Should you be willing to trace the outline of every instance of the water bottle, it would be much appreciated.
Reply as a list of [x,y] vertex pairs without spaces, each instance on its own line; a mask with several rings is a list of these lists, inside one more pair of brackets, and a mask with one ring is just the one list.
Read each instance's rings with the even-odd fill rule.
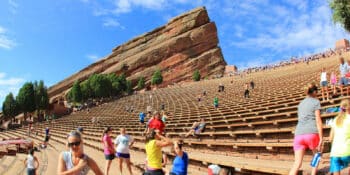
[[321,152],[317,152],[313,157],[313,158],[310,164],[312,168],[313,167],[317,167],[321,159]]

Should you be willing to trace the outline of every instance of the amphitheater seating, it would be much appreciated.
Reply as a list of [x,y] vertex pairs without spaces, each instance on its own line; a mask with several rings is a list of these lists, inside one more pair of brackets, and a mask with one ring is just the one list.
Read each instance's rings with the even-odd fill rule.
[[[200,135],[201,140],[189,137],[184,140],[191,160],[190,171],[204,174],[205,166],[212,163],[235,168],[238,173],[271,174],[286,174],[290,168],[293,157],[292,143],[295,126],[297,122],[297,106],[304,97],[303,87],[311,81],[319,82],[320,68],[325,67],[328,72],[334,71],[338,73],[338,64],[337,57],[331,57],[312,62],[308,65],[302,63],[260,72],[249,74],[243,77],[230,77],[183,84],[150,92],[140,93],[103,103],[96,107],[91,108],[89,112],[85,111],[76,112],[55,120],[52,124],[46,122],[35,124],[35,128],[40,131],[36,139],[32,137],[38,143],[43,140],[45,127],[49,126],[51,130],[51,141],[61,145],[59,149],[64,149],[67,132],[80,126],[84,127],[84,143],[88,148],[97,152],[102,152],[101,137],[103,127],[110,126],[114,127],[113,136],[118,134],[118,128],[125,127],[128,133],[132,135],[137,142],[132,153],[138,156],[134,163],[135,167],[142,168],[145,156],[144,151],[144,137],[142,136],[145,126],[138,123],[138,113],[146,110],[147,105],[151,105],[153,109],[159,110],[161,104],[165,104],[165,110],[171,114],[168,118],[166,124],[166,135],[175,139],[181,139],[193,122],[198,121],[201,117],[206,119],[207,125],[206,131]],[[3,132],[1,138],[6,139],[13,137],[23,137],[27,134],[25,127],[15,130]],[[243,99],[243,85],[252,80],[256,83],[255,89],[251,91],[251,98]],[[341,100],[348,97],[340,97],[326,101],[322,101],[320,105],[324,108],[337,106]],[[334,118],[337,114],[322,114],[323,121]],[[197,102],[197,96],[205,90],[208,96],[203,97],[201,102]],[[219,109],[214,109],[213,100],[216,95],[219,99]],[[91,121],[92,117],[98,117],[100,124],[92,127]],[[225,84],[225,92],[217,92],[219,83]],[[324,134],[327,139],[330,130],[329,126],[324,126]],[[127,112],[124,106],[134,106],[134,112]],[[308,153],[305,159],[306,162],[310,161],[312,153]],[[169,149],[164,150],[171,157],[175,156]],[[46,154],[59,154],[53,150],[47,150]],[[342,56],[349,58],[350,53],[346,53]],[[93,153],[102,158],[102,153]],[[303,170],[309,170],[309,166],[304,166]],[[152,99],[148,98],[152,93]],[[332,92],[330,87],[328,92]],[[323,167],[328,165],[323,163]]]

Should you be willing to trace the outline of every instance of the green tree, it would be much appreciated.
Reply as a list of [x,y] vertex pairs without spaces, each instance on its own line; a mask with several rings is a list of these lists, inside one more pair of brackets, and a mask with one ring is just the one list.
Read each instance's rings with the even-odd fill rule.
[[27,82],[21,87],[18,94],[16,98],[17,103],[18,102],[21,112],[24,112],[25,119],[26,117],[28,112],[32,112],[36,109],[35,96],[34,88],[33,83],[29,82]]
[[151,81],[151,82],[153,85],[156,84],[157,84],[157,85],[162,83],[163,79],[162,75],[160,70],[156,70],[153,75]]
[[121,91],[120,83],[119,79],[117,75],[113,73],[109,74],[108,73],[107,77],[111,84],[111,92],[110,92],[112,96],[114,96],[119,95],[119,94]]
[[45,86],[43,81],[41,80],[38,85],[35,81],[34,85],[36,102],[36,109],[39,110],[46,110],[48,108],[49,104],[49,100],[48,96],[47,89]]
[[329,4],[333,12],[333,16],[332,17],[334,22],[342,25],[346,31],[350,32],[350,1],[348,0],[331,0]]
[[137,88],[140,90],[144,88],[145,86],[145,78],[142,76],[141,76],[138,81]]
[[192,79],[195,81],[200,81],[201,77],[200,73],[198,69],[196,69],[193,74]]
[[125,92],[129,95],[131,95],[133,93],[133,89],[132,82],[129,80],[127,80],[126,85],[126,91]]
[[110,96],[110,92],[112,88],[112,86],[106,75],[96,74],[95,74],[91,76],[90,83],[91,88],[93,91],[94,97],[97,98],[106,97]]
[[[80,83],[81,90],[82,96],[82,100],[85,101],[92,97],[93,97],[93,91],[90,85],[90,79],[88,79]],[[68,97],[70,96],[68,93]],[[70,101],[72,101],[71,99]]]
[[72,92],[70,92],[70,96],[71,100],[75,103],[79,103],[82,102],[82,93],[80,85],[78,81],[76,81],[73,85],[70,91]]
[[19,108],[18,104],[14,98],[13,94],[11,93],[10,93],[6,96],[5,100],[2,105],[2,110],[6,120],[9,119],[13,118],[14,117],[19,114]]

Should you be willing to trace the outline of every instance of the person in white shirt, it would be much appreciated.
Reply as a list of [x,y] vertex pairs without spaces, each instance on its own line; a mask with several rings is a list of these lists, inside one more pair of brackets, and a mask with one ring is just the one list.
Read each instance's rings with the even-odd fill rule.
[[134,141],[126,132],[125,128],[121,128],[120,131],[120,133],[115,140],[115,145],[117,145],[116,150],[116,155],[119,159],[119,168],[121,175],[122,173],[123,161],[127,162],[126,163],[130,174],[132,175],[132,172],[130,158],[130,152],[129,148],[133,146]]
[[[34,149],[30,149],[29,152],[28,156],[25,158],[24,163],[27,169],[27,175],[34,175],[36,174],[36,170],[37,170],[39,166],[39,162],[36,156],[34,156]],[[35,167],[35,163],[37,164]]]
[[343,86],[347,86],[348,84],[348,78],[347,80],[346,75],[349,71],[349,67],[348,62],[347,64],[342,56],[340,59],[340,63],[341,63],[339,67],[340,77],[339,81],[341,93],[342,96],[343,94]]
[[321,73],[320,82],[321,86],[321,90],[323,102],[325,99],[325,93],[326,95],[327,102],[329,99],[328,84],[327,77],[327,73],[325,68],[322,68]]

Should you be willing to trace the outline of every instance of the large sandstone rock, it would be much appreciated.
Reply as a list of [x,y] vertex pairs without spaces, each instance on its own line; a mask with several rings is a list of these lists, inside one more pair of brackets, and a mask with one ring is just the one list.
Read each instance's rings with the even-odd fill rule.
[[200,7],[172,19],[167,24],[152,31],[137,37],[113,49],[112,53],[99,61],[90,65],[77,73],[49,88],[49,93],[50,97],[59,96],[65,91],[69,89],[76,80],[80,81],[84,80],[94,73],[125,73],[129,79],[135,82],[142,75],[149,81],[153,73],[157,69],[161,69],[164,81],[161,86],[166,86],[169,84],[183,81],[190,80],[195,69],[198,69],[203,77],[220,74],[221,76],[224,72],[226,63],[222,55],[221,50],[218,46],[217,28],[214,22],[210,22],[206,9],[204,7]]

